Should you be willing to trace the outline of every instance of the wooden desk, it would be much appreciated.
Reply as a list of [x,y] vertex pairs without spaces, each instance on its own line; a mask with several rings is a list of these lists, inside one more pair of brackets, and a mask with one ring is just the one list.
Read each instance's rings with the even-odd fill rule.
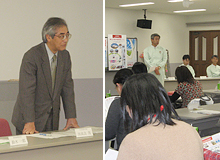
[[[197,77],[195,79],[201,82],[202,86],[204,90],[215,89],[215,86],[216,88],[218,82],[220,81],[220,77],[213,78],[209,78],[201,79]],[[174,91],[176,89],[177,85],[178,85],[177,80],[171,80],[165,79],[164,86],[164,87],[167,92],[170,91]]]
[[[202,114],[192,113],[186,108],[182,108],[180,109],[176,109],[177,112],[181,119],[187,123],[199,128],[199,133],[201,137],[207,136],[220,132],[220,115],[206,115]],[[207,110],[211,110],[220,111],[220,104],[219,103],[215,104],[202,106],[200,108],[206,109]]]
[[[0,145],[0,159],[3,160],[10,160],[14,159],[19,160],[24,160],[28,159],[35,160],[43,159],[48,160],[73,160],[71,159],[78,160],[84,160],[88,159],[93,160],[102,160],[103,158],[103,134],[101,133],[96,133],[93,137],[79,138],[74,137],[72,136],[53,139],[45,139],[27,136],[28,141],[28,145],[26,146],[12,147],[11,148],[9,144],[6,144]],[[8,137],[0,137],[5,139]]]

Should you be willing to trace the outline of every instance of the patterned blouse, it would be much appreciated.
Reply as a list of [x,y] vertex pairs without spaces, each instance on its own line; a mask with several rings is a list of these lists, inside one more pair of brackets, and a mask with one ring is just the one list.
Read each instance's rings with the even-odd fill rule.
[[195,80],[193,84],[187,82],[179,83],[175,91],[177,93],[181,96],[183,101],[182,108],[187,107],[187,106],[191,100],[196,99],[194,98],[199,98],[201,97],[203,93],[202,90],[202,86],[200,82]]

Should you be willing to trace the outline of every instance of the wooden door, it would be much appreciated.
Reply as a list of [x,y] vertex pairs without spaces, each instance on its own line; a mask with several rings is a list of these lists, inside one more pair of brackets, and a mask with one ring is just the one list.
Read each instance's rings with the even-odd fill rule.
[[220,31],[190,31],[190,59],[190,65],[194,68],[196,76],[197,77],[202,76],[206,76],[206,69],[211,63],[211,59],[212,55],[218,55],[220,58]]

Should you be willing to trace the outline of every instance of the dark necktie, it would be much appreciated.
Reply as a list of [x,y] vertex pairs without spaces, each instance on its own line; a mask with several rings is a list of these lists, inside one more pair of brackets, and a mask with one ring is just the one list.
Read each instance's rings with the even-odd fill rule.
[[55,54],[52,59],[51,65],[51,69],[52,83],[52,92],[54,89],[56,75],[57,59],[56,61],[57,58]]

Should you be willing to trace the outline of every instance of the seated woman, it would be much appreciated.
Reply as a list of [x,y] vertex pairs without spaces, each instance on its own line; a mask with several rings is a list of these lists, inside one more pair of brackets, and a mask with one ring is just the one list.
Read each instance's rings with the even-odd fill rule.
[[132,70],[134,74],[144,73],[148,73],[147,68],[145,64],[141,62],[135,62],[133,66],[132,65]]
[[171,118],[172,112],[178,119],[178,115],[172,106],[167,94],[165,90],[155,76],[151,74],[144,73],[142,74],[136,74],[129,77],[123,87],[121,95],[121,100],[124,122],[125,120],[125,127],[128,127],[127,119],[125,113],[127,111],[132,119],[131,133],[126,136],[122,142],[120,147],[118,156],[118,160],[160,160],[164,159],[169,160],[203,160],[203,144],[201,139],[197,131],[193,127],[186,123],[182,121],[176,120]]
[[202,89],[202,84],[198,81],[196,81],[193,77],[191,73],[188,69],[188,68],[184,66],[181,66],[176,68],[175,74],[177,78],[178,85],[174,93],[170,98],[171,102],[175,102],[181,95],[181,97],[183,101],[182,108],[187,107],[190,101],[196,98],[200,98],[203,94]]
[[[123,121],[121,109],[120,104],[120,98],[116,98],[111,104],[107,114],[107,116],[105,124],[105,139],[106,141],[116,138],[117,146],[116,150],[117,149],[118,150],[123,139],[126,135],[126,133],[123,125]],[[133,73],[131,70],[126,68],[127,69],[122,69],[117,72],[114,77],[113,82],[115,84],[117,92],[118,92],[119,96],[121,95],[121,92],[123,85],[128,77],[130,77]]]

